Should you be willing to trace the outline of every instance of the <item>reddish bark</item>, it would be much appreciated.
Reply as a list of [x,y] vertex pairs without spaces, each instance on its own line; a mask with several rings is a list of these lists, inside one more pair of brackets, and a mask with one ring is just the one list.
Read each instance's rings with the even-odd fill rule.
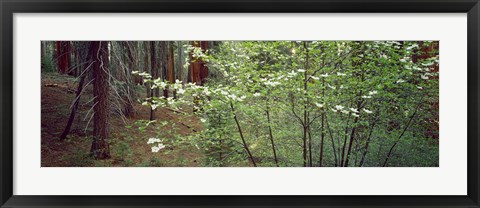
[[[168,59],[168,68],[167,72],[168,82],[171,83],[175,83],[175,78],[174,61],[173,44],[170,44],[169,48]],[[173,97],[176,98],[176,91],[173,91]]]
[[107,42],[93,41],[92,40],[90,48],[90,58],[93,62],[92,68],[94,81],[93,82],[93,94],[95,98],[94,101],[94,119],[93,140],[91,150],[92,155],[97,159],[105,159],[110,158],[109,146],[107,141],[109,134],[108,127],[109,101],[108,103],[109,92],[108,75],[109,77],[108,66],[108,51]]
[[67,73],[68,70],[71,65],[70,56],[71,50],[71,46],[69,41],[56,41],[57,62],[58,68],[60,73],[63,74]]
[[[194,62],[190,64],[188,73],[189,77],[189,81],[195,83],[199,85],[203,85],[208,77],[208,68],[203,60],[199,59],[194,59],[194,58],[190,52],[190,59]],[[206,41],[193,41],[191,44],[195,47],[200,47],[204,53],[207,49],[208,47],[208,42]]]

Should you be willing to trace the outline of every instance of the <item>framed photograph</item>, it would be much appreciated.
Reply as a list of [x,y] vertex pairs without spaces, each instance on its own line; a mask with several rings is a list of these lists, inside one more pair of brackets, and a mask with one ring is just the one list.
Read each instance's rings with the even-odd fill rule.
[[363,207],[367,206],[396,207],[479,207],[479,136],[478,129],[479,103],[479,0],[371,1],[367,0],[313,1],[270,0],[248,1],[184,0],[178,1],[156,0],[139,2],[128,0],[59,1],[41,0],[37,1],[1,1],[1,118],[0,207],[265,207]]

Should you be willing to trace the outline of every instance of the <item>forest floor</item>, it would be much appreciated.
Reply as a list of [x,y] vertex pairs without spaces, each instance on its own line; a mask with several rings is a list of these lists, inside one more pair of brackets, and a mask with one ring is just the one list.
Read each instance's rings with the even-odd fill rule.
[[92,111],[92,86],[88,86],[82,95],[73,125],[67,138],[63,141],[59,139],[67,123],[70,113],[70,107],[75,97],[78,82],[73,77],[47,73],[42,75],[41,98],[41,167],[121,167],[125,166],[148,167],[186,166],[191,167],[199,166],[198,159],[202,154],[194,147],[183,144],[167,144],[168,151],[161,151],[154,154],[151,150],[151,146],[147,144],[148,138],[158,137],[158,132],[165,131],[165,127],[157,124],[166,121],[176,124],[176,131],[181,135],[187,135],[195,131],[201,130],[202,126],[197,118],[191,117],[187,119],[166,108],[155,110],[156,124],[150,125],[142,132],[135,125],[136,120],[149,120],[150,110],[148,106],[143,106],[138,102],[134,107],[136,113],[125,119],[114,113],[110,113],[110,135],[109,139],[111,158],[106,160],[94,160],[89,154],[92,141],[92,133],[93,119],[89,122]]

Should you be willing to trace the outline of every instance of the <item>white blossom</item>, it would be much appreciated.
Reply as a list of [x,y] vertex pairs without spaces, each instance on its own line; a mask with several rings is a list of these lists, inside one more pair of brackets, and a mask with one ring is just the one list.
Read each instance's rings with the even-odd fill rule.
[[352,108],[350,108],[351,111],[355,113],[359,113],[360,112],[356,109]]
[[244,95],[242,96],[238,98],[237,97],[237,101],[241,102],[242,101],[247,97]]
[[338,105],[336,105],[335,108],[337,110],[343,110],[344,108],[344,106]]
[[148,144],[150,144],[162,142],[163,141],[159,138],[152,137],[151,139],[150,137],[147,143]]
[[183,89],[179,89],[178,92],[180,94],[184,94],[185,92],[185,90]]
[[164,82],[159,82],[158,85],[159,88],[164,89],[166,88],[167,84]]
[[422,71],[422,69],[416,66],[413,66],[413,69],[418,71]]
[[340,76],[346,76],[347,74],[339,72],[337,72],[337,75]]
[[273,82],[269,80],[263,84],[268,85],[272,86],[272,87],[280,84],[280,82],[277,82],[273,81]]
[[328,73],[324,73],[326,74],[321,74],[320,77],[328,77],[329,76]]
[[297,71],[301,73],[306,72],[306,70],[304,69],[298,69]]
[[207,89],[209,88],[204,88],[203,93],[208,96],[212,93]]
[[377,91],[371,91],[370,90],[369,95],[374,95],[378,93]]
[[406,81],[402,79],[401,79],[400,79],[395,82],[397,83],[402,83]]
[[159,150],[161,149],[157,146],[153,146],[152,148],[151,146],[151,151],[156,153],[157,152],[161,151]]
[[367,99],[371,98],[371,96],[367,95],[369,96],[363,95],[362,98]]
[[288,73],[289,78],[290,77],[293,77],[297,75],[297,73],[296,72],[292,70],[292,71]]
[[257,97],[261,96],[261,94],[257,92],[257,93],[252,94],[254,95],[252,96]]
[[160,143],[156,146],[151,147],[151,151],[154,152],[158,152],[162,149],[166,147],[164,144]]
[[324,104],[321,104],[316,102],[314,103],[317,107],[322,108],[324,107]]
[[363,111],[368,114],[374,113],[373,112],[364,108]]
[[419,48],[419,45],[418,44],[414,44],[410,46],[405,49],[410,50],[411,50],[415,48]]

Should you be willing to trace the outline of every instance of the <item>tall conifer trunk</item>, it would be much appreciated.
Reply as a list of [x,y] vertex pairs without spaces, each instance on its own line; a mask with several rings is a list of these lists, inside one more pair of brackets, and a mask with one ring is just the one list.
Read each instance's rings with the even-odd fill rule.
[[108,49],[107,42],[96,41],[92,41],[90,48],[90,57],[93,62],[92,68],[93,72],[93,77],[94,113],[94,117],[93,140],[91,150],[92,155],[97,159],[105,159],[110,158],[109,145],[107,140],[109,135],[108,123],[109,105],[108,99],[109,95],[109,84],[108,79],[109,75],[108,66]]

